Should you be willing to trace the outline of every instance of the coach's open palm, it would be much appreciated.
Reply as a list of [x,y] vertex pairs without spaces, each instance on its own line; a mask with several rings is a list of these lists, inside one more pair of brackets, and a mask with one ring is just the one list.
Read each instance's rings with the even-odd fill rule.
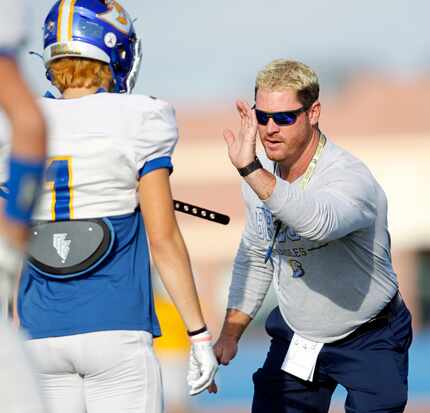
[[236,107],[241,119],[241,126],[237,137],[231,130],[226,129],[223,134],[228,147],[229,156],[232,163],[236,168],[241,168],[246,166],[255,160],[256,152],[256,145],[257,123],[255,112],[246,102],[237,99],[236,103]]
[[191,344],[189,365],[189,369],[187,377],[187,381],[190,387],[189,393],[191,396],[199,394],[210,386],[213,381],[218,368],[218,363],[214,353],[210,334],[207,331],[192,337],[191,338]]

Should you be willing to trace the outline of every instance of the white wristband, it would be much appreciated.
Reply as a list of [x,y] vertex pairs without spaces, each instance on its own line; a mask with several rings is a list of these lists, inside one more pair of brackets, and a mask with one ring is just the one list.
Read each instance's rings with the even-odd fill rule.
[[200,343],[211,342],[212,341],[212,337],[210,333],[206,330],[206,331],[190,337],[190,339],[191,343],[196,344]]

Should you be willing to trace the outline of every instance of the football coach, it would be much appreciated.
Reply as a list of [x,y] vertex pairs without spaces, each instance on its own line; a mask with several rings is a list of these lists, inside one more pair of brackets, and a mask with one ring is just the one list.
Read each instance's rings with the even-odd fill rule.
[[[253,375],[254,389],[252,413],[328,413],[332,394],[339,383],[347,390],[346,413],[403,412],[407,401],[408,351],[412,339],[411,316],[399,293],[397,278],[392,266],[390,248],[390,237],[387,226],[387,200],[383,190],[363,162],[337,145],[319,129],[320,107],[318,78],[313,70],[300,62],[280,59],[270,63],[257,75],[254,107],[240,100],[236,104],[241,123],[238,133],[227,130],[223,133],[231,162],[242,178],[242,190],[247,212],[246,224],[234,264],[227,311],[223,327],[214,349],[221,364],[228,364],[236,354],[240,337],[259,309],[272,281],[277,295],[278,306],[271,312],[266,322],[266,331],[271,337],[271,344],[264,365]],[[258,133],[265,152],[256,156],[256,139]]]

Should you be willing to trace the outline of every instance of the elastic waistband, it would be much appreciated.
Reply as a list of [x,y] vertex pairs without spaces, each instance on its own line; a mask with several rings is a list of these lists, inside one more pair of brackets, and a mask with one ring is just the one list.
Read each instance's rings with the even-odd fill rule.
[[124,336],[133,336],[146,346],[153,346],[153,336],[150,332],[143,330],[128,330],[105,330],[85,332],[76,334],[52,336],[37,338],[30,338],[30,341],[61,341],[66,340],[70,342],[90,339],[92,337],[102,338],[107,341],[110,340],[113,342],[116,340],[120,339]]

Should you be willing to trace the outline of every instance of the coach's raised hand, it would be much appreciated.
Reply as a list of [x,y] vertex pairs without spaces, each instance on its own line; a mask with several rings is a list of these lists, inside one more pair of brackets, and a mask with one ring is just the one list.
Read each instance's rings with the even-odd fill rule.
[[255,112],[247,103],[241,100],[236,100],[236,107],[241,119],[241,126],[237,136],[230,130],[226,129],[223,134],[228,147],[228,151],[231,162],[237,168],[242,168],[248,165],[255,160],[256,152],[256,145],[257,123]]

